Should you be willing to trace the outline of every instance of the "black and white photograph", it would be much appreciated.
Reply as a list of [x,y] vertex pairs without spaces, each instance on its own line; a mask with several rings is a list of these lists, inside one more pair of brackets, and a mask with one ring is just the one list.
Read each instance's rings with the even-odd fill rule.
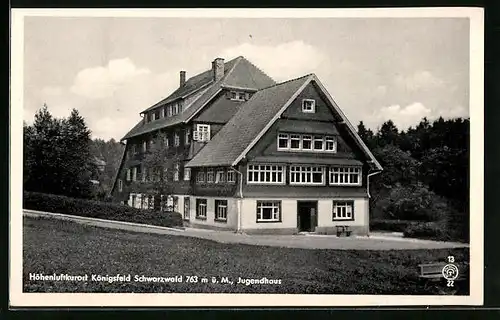
[[10,301],[13,306],[338,306],[409,305],[482,305],[483,277],[483,11],[477,8],[407,8],[403,9],[233,9],[83,10],[73,9],[13,10],[11,53],[11,120]]

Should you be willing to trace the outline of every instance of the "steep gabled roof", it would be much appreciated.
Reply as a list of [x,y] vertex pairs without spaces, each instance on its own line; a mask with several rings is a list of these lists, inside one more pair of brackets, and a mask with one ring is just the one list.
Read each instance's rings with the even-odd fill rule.
[[315,75],[311,74],[303,77],[275,85],[257,92],[250,100],[241,106],[239,111],[235,115],[218,133],[186,166],[191,167],[216,166],[234,166],[238,164],[274,123],[310,82],[314,81],[346,125],[349,133],[378,170],[382,170],[381,166],[362,140],[352,125],[327,91]]
[[[212,76],[212,71],[208,70],[191,78],[187,81],[185,86],[176,90],[168,97],[144,111],[148,111],[182,97],[194,94],[200,95],[186,107],[183,112],[173,117],[164,118],[146,123],[142,120],[121,139],[122,141],[145,133],[150,132],[166,127],[189,121],[213,98],[221,91],[223,87],[238,87],[258,90],[275,84],[275,81],[243,57],[241,56],[226,63],[224,76],[219,81],[214,82]],[[188,87],[189,89],[184,90],[183,87]]]

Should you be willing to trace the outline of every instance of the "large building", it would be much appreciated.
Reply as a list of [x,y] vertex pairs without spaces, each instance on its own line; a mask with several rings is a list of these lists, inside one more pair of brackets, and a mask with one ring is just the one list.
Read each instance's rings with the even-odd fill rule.
[[[195,227],[232,230],[248,233],[266,233],[287,234],[301,232],[336,233],[339,226],[348,226],[354,234],[367,234],[369,230],[369,178],[383,169],[338,106],[316,76],[312,74],[280,83],[276,82],[242,56],[227,62],[220,58],[214,60],[210,69],[187,80],[185,71],[180,71],[180,86],[171,95],[141,113],[142,119],[122,139],[127,145],[112,192],[113,198],[131,206],[142,208],[170,205],[183,215],[186,224]],[[166,159],[159,168],[155,156]],[[147,168],[150,163],[155,163],[155,168]]]

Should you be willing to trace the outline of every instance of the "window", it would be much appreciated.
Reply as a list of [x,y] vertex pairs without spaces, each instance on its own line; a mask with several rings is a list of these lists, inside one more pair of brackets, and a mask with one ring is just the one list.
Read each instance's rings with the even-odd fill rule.
[[169,168],[165,167],[163,169],[163,181],[166,181],[164,182],[168,181],[168,169]]
[[137,179],[137,173],[138,169],[137,167],[133,167],[132,172],[132,181],[136,181]]
[[354,220],[354,202],[352,201],[340,201],[334,200],[333,203],[333,221],[346,220]]
[[243,92],[233,92],[235,91],[231,92],[230,97],[231,100],[240,101],[245,101],[246,99],[246,94]]
[[294,134],[290,135],[290,149],[300,149],[301,136],[298,134]]
[[281,222],[281,216],[280,212],[281,206],[281,201],[263,201],[257,200],[257,222]]
[[119,178],[118,183],[119,192],[122,192],[123,190],[123,181],[120,179]]
[[207,199],[196,199],[196,218],[199,219],[206,219],[207,209]]
[[225,171],[221,170],[219,170],[218,172],[217,170],[216,179],[216,183],[222,183],[226,182],[226,176]]
[[302,112],[307,113],[314,113],[315,111],[315,100],[313,99],[303,99],[302,104]]
[[227,173],[227,182],[232,183],[236,182],[235,181],[235,172],[232,170],[228,170]]
[[146,152],[147,150],[147,143],[145,140],[143,143],[143,152]]
[[212,170],[208,170],[207,173],[207,183],[214,183],[214,171]]
[[283,166],[271,165],[248,165],[247,180],[249,184],[284,184],[284,180],[283,176],[284,168]]
[[205,172],[203,171],[199,171],[196,176],[196,181],[199,183],[203,183],[205,180]]
[[177,102],[174,102],[172,105],[172,115],[174,115],[178,114],[178,106]]
[[165,134],[164,139],[164,144],[167,149],[169,146],[169,139],[167,134]]
[[210,125],[202,124],[197,124],[197,129],[194,133],[194,140],[201,141],[209,141],[210,139]]
[[227,221],[227,200],[215,200],[215,221]]
[[160,111],[158,108],[154,113],[154,120],[156,120],[160,119]]
[[165,108],[161,108],[160,113],[160,118],[164,118],[165,116]]
[[174,134],[174,146],[176,146],[176,147],[180,145],[180,137],[178,133],[176,131]]
[[175,181],[179,181],[180,165],[181,164],[177,163],[174,166],[174,171],[173,180]]
[[133,194],[131,196],[131,206],[135,208],[136,206],[136,196],[137,195]]
[[312,148],[312,137],[309,135],[305,135],[303,136],[302,137],[302,150],[311,150]]
[[172,105],[168,105],[170,106],[167,106],[167,116],[170,117],[173,115],[172,112]]
[[185,139],[184,144],[186,145],[190,144],[190,139],[191,133],[190,129],[186,129],[185,132],[185,137],[184,135]]
[[147,169],[148,168],[144,167],[142,169],[142,181],[145,182],[147,177]]
[[326,138],[325,136],[325,151],[336,152],[336,142],[335,138],[331,136],[327,136]]
[[308,166],[290,166],[290,185],[299,184],[320,185],[324,185],[325,180],[324,179],[324,167]]
[[184,197],[184,220],[189,220],[190,218],[190,198],[188,197]]
[[131,179],[131,170],[129,169],[127,169],[126,174],[126,181],[130,181]]
[[361,186],[361,167],[330,167],[330,174],[329,185],[352,185]]
[[323,151],[324,149],[324,144],[323,137],[321,136],[314,136],[313,146],[315,151]]
[[321,152],[336,152],[337,148],[336,138],[332,136],[327,136],[315,135],[315,136],[303,134],[290,134],[278,133],[278,145],[277,149],[281,151],[298,151]]
[[189,181],[191,177],[191,169],[189,168],[184,168],[184,179],[185,181]]
[[279,134],[278,137],[278,149],[288,149],[289,147],[289,135],[287,134]]

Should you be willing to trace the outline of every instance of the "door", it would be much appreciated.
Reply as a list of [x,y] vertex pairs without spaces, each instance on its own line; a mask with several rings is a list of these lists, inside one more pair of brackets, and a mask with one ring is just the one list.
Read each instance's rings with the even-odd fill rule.
[[299,231],[308,232],[314,232],[317,225],[317,201],[297,201],[297,226]]

